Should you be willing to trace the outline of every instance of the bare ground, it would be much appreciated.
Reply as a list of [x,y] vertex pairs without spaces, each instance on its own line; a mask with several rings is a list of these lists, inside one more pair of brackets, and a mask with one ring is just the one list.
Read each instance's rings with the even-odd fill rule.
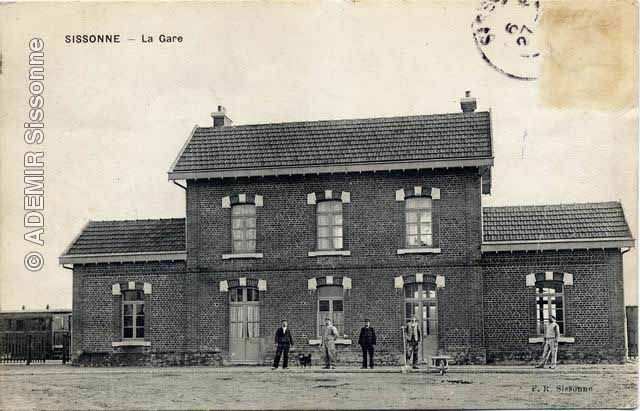
[[[448,375],[388,372],[319,372],[312,370],[273,371],[263,368],[142,368],[92,369],[57,366],[37,366],[0,368],[0,408],[5,409],[267,409],[455,408],[635,408],[637,404],[637,375],[635,369],[623,366],[602,368],[596,366],[563,371],[534,372],[528,368],[503,369],[492,367],[453,370]],[[562,392],[558,386],[566,387]]]

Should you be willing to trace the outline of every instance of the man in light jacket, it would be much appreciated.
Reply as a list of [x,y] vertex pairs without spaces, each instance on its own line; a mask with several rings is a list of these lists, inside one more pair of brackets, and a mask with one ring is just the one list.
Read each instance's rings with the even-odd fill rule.
[[558,344],[560,335],[559,325],[555,321],[555,317],[550,315],[548,324],[545,324],[544,341],[544,345],[542,357],[536,368],[544,368],[546,365],[551,356],[551,364],[550,368],[554,369],[556,368]]
[[335,326],[333,326],[330,318],[325,318],[325,331],[322,337],[322,348],[324,356],[325,364],[324,369],[335,369],[335,342],[338,336],[338,332]]
[[413,357],[412,367],[415,369],[418,369],[417,362],[418,364],[419,349],[422,335],[421,334],[420,326],[418,325],[417,320],[414,315],[406,327],[405,333],[405,337],[407,342],[407,362]]

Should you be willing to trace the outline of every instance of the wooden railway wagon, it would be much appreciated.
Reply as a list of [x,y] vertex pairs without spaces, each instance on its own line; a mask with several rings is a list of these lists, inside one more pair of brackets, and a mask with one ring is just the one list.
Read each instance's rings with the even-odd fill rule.
[[53,359],[59,359],[66,363],[69,357],[72,310],[62,309],[0,311],[0,362],[24,362],[28,364],[32,362],[42,362]]

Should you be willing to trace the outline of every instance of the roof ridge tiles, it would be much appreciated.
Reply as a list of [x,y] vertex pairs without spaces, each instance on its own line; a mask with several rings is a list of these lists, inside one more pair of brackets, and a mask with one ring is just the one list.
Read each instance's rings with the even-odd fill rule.
[[417,115],[379,117],[353,118],[338,119],[285,122],[254,123],[219,127],[208,126],[206,127],[197,127],[197,130],[206,130],[221,131],[246,127],[256,128],[262,126],[277,126],[281,127],[286,126],[290,127],[302,125],[323,125],[330,124],[334,125],[339,124],[352,124],[378,122],[387,122],[403,120],[405,121],[423,119],[434,119],[448,117],[473,118],[486,116],[490,114],[488,111],[477,111],[471,113],[455,112]]

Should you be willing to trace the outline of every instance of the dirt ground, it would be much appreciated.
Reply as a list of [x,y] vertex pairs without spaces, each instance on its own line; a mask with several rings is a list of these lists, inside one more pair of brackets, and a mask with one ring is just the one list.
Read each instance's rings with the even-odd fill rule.
[[575,370],[549,370],[545,372],[535,372],[523,368],[510,370],[493,368],[453,370],[446,375],[419,373],[401,374],[396,368],[377,372],[321,372],[314,370],[271,371],[267,368],[248,367],[244,369],[232,368],[139,368],[93,369],[59,366],[0,367],[0,409],[266,409],[457,408],[635,408],[637,403],[637,376],[636,369],[622,366],[602,368],[596,366]]

